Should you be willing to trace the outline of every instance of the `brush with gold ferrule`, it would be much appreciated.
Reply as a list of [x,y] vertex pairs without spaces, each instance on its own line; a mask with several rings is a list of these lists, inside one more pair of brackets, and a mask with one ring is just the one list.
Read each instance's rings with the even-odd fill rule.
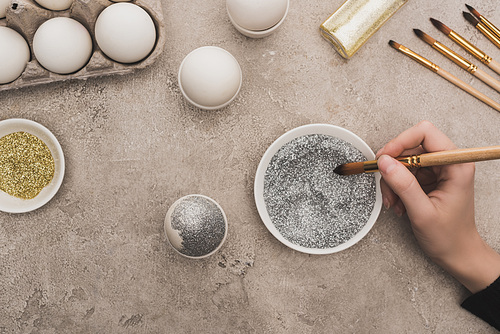
[[500,29],[499,29],[493,24],[483,16],[476,10],[473,7],[466,4],[466,6],[473,15],[485,26],[495,35],[496,35],[499,40],[500,38]]
[[489,67],[497,73],[500,74],[500,63],[497,62],[481,50],[465,39],[457,33],[439,21],[432,18],[430,19],[432,24],[451,39],[461,46],[463,48]]
[[491,31],[482,23],[476,19],[473,15],[467,12],[463,12],[464,17],[485,36],[495,45],[499,48],[500,48],[500,37],[497,36]]
[[467,71],[496,90],[500,92],[500,81],[498,81],[469,61],[456,53],[444,45],[427,34],[418,29],[414,29],[415,34],[420,38],[449,59],[451,60],[463,69]]
[[[420,154],[421,155],[416,155],[394,158],[410,169],[425,167],[439,166],[464,163],[475,162],[500,159],[500,146],[491,146],[487,147],[460,149]],[[343,164],[337,167],[334,172],[340,175],[351,175],[365,173],[377,172],[378,170],[377,160],[371,160],[373,161],[355,162]]]
[[488,105],[498,111],[500,111],[500,104],[496,102],[479,91],[446,71],[435,64],[404,46],[392,40],[388,42],[392,47],[401,52],[442,77],[455,85]]

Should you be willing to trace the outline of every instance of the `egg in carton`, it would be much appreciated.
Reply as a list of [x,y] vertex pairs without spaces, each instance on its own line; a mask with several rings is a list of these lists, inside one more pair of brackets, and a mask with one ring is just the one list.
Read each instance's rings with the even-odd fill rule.
[[[20,76],[12,82],[0,85],[0,91],[17,88],[73,79],[86,79],[90,77],[131,73],[138,69],[144,68],[152,64],[163,51],[166,38],[165,34],[162,8],[160,0],[138,0],[129,2],[144,9],[151,18],[156,32],[154,44],[149,54],[141,60],[131,63],[120,62],[108,57],[99,46],[96,40],[96,21],[100,14],[109,6],[119,4],[108,0],[74,0],[68,10],[54,11],[42,7],[34,1],[26,0],[12,0],[6,11],[6,19],[0,19],[0,26],[6,26],[18,32],[29,44],[31,58],[28,62],[26,67]],[[90,34],[92,41],[92,53],[86,65],[75,72],[67,74],[58,74],[43,67],[37,59],[33,50],[33,44],[35,33],[43,23],[58,17],[72,18],[84,26]]]

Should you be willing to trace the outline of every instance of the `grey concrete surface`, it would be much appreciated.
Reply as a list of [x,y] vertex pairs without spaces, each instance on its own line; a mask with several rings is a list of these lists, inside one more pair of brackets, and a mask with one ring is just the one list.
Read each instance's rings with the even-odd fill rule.
[[[165,50],[155,64],[134,74],[52,84],[0,93],[0,119],[27,118],[47,126],[59,139],[67,159],[64,183],[52,202],[33,212],[24,214],[0,214],[0,333],[495,333],[491,327],[459,307],[468,291],[425,256],[414,240],[408,221],[384,209],[373,229],[361,242],[341,253],[317,257],[296,252],[279,243],[262,224],[253,201],[253,181],[258,162],[269,145],[285,131],[308,123],[327,123],[344,127],[361,136],[375,152],[398,133],[426,118],[434,123],[462,148],[500,144],[500,114],[389,47],[387,43],[390,38],[419,52],[498,101],[497,93],[453,64],[416,37],[411,29],[419,28],[466,56],[428,22],[434,16],[500,60],[500,52],[461,17],[465,6],[457,1],[410,1],[347,62],[319,35],[319,26],[343,1],[292,0],[289,14],[281,29],[268,38],[253,41],[239,34],[230,24],[223,0],[162,1],[168,35]],[[177,84],[177,71],[181,61],[191,50],[204,45],[217,45],[234,54],[241,66],[245,80],[239,97],[225,109],[211,112],[194,109],[185,102]],[[197,192],[215,198],[225,210],[229,221],[229,235],[220,251],[207,259],[196,261],[180,257],[166,242],[162,225],[168,207],[180,196]],[[499,162],[477,163],[475,196],[477,224],[482,237],[496,249],[500,250]],[[500,23],[498,1],[487,0],[470,4],[494,22]]]

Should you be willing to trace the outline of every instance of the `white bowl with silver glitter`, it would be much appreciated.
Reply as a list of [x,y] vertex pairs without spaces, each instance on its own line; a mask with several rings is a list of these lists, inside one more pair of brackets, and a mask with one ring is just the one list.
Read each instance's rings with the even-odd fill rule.
[[52,155],[55,164],[54,175],[50,183],[42,189],[40,193],[35,197],[31,199],[23,199],[12,196],[0,190],[0,211],[11,213],[23,213],[35,210],[44,205],[52,199],[58,191],[63,181],[65,170],[65,161],[62,149],[57,139],[47,128],[36,122],[25,119],[7,119],[0,122],[0,138],[16,132],[25,132],[35,136],[42,140],[49,149]]
[[267,150],[263,156],[257,169],[254,186],[254,194],[257,208],[262,221],[274,237],[290,248],[307,254],[329,254],[345,250],[358,242],[370,231],[378,217],[383,203],[380,188],[380,173],[360,174],[356,176],[341,176],[332,172],[337,165],[348,162],[375,159],[375,154],[363,140],[353,133],[343,128],[327,124],[311,124],[296,128],[279,137]]
[[196,194],[182,197],[173,203],[166,214],[164,225],[165,233],[170,244],[180,255],[190,258],[197,259],[208,257],[220,249],[227,236],[228,225],[226,216],[223,210],[217,202],[207,196]]

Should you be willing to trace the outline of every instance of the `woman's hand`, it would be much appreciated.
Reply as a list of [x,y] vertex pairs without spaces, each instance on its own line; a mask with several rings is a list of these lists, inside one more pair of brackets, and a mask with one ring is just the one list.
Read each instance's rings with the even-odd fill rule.
[[385,145],[377,154],[378,166],[382,176],[381,186],[384,206],[387,208],[392,207],[398,215],[408,214],[414,234],[425,253],[474,293],[485,288],[500,276],[500,255],[488,246],[479,235],[475,226],[474,205],[474,176],[475,168],[473,163],[450,165],[418,169],[414,174],[392,157],[455,149],[456,147],[451,140],[428,121],[424,121],[405,131]]

